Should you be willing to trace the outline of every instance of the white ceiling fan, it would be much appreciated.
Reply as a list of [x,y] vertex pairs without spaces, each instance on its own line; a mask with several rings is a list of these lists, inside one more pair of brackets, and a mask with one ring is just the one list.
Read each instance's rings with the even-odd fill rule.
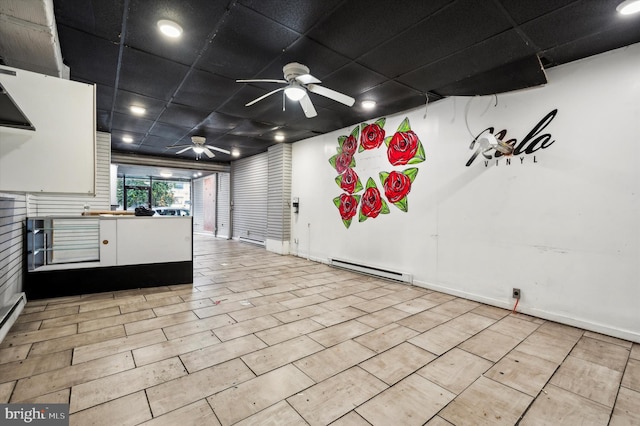
[[[317,112],[307,92],[315,93],[341,103],[350,107],[354,105],[355,99],[351,97],[328,88],[318,85],[322,82],[309,73],[309,68],[304,65],[295,62],[287,64],[283,68],[284,80],[278,79],[253,79],[235,80],[239,83],[277,83],[286,84],[286,86],[276,89],[249,102],[245,106],[250,106],[282,90],[286,96],[293,101],[299,102],[307,118],[311,118],[317,116]],[[283,111],[284,109],[284,97],[283,99]]]
[[230,151],[220,148],[205,144],[207,138],[200,136],[191,136],[192,144],[177,145],[169,147],[169,149],[182,148],[180,151],[176,152],[176,155],[180,154],[189,150],[190,148],[196,155],[196,160],[200,159],[202,152],[209,158],[215,157],[215,154],[211,151],[214,150],[226,154],[230,154]]

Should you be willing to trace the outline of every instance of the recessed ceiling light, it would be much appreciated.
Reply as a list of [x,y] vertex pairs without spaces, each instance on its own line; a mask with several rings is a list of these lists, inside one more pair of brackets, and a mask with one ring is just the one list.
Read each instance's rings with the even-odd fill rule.
[[145,114],[146,110],[144,107],[142,107],[133,105],[131,106],[130,107],[130,111],[135,114],[137,115],[141,115]]
[[160,31],[165,35],[172,38],[177,38],[182,34],[183,30],[181,26],[171,20],[158,20],[157,25]]
[[122,141],[126,143],[131,143],[133,142],[133,138],[129,136],[124,136],[123,138],[122,136]]
[[376,104],[376,102],[372,100],[365,100],[361,102],[361,106],[365,109],[371,109],[375,108]]
[[640,12],[640,0],[625,0],[617,6],[616,10],[621,14],[626,15],[634,14]]
[[199,177],[198,176],[198,173],[194,173],[193,176],[195,178]]
[[166,178],[172,177],[172,173],[167,171],[166,172],[162,172],[161,171],[160,176]]
[[278,142],[283,142],[285,140],[285,136],[282,134],[276,134],[274,137],[274,139]]
[[239,150],[235,149],[233,149],[231,153],[231,154],[233,157],[237,157],[241,155],[240,154]]

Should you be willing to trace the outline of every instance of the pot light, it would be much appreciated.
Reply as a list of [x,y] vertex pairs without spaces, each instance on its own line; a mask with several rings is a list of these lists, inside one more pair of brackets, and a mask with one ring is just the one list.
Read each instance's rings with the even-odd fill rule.
[[193,176],[195,178],[199,177],[198,176],[198,173],[194,173]]
[[275,141],[279,142],[283,142],[285,140],[285,136],[282,134],[276,134],[274,137]]
[[121,138],[124,143],[131,143],[133,142],[133,138],[129,136],[125,136]]
[[198,154],[202,154],[204,152],[204,148],[199,146],[196,146],[192,148],[195,153]]
[[161,177],[166,178],[172,177],[172,173],[170,172],[161,172],[160,175]]
[[361,102],[362,109],[363,108],[369,110],[375,108],[376,104],[376,102],[372,100],[365,100]]
[[183,30],[181,26],[174,22],[169,20],[159,20],[157,23],[159,30],[165,35],[172,38],[177,38],[182,34]]
[[627,15],[634,14],[640,12],[640,0],[625,0],[617,6],[616,10],[623,15]]
[[130,110],[132,113],[137,115],[141,115],[145,114],[146,110],[144,107],[143,107],[132,105],[131,107],[130,105]]
[[241,155],[240,154],[239,150],[235,149],[233,150],[232,150],[231,154],[233,157],[237,157]]
[[284,90],[285,94],[290,100],[294,101],[298,101],[302,99],[306,94],[306,90],[301,87],[294,85],[288,87]]

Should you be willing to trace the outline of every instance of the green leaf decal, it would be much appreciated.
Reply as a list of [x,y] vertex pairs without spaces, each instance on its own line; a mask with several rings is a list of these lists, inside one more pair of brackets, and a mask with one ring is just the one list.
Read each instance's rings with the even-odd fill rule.
[[399,126],[397,130],[397,132],[406,132],[410,130],[411,130],[410,124],[408,118],[409,117],[405,118]]
[[372,188],[377,188],[377,187],[373,178],[369,177],[369,179],[367,181],[366,187],[367,189]]
[[425,161],[426,157],[423,145],[419,140],[418,143],[418,149],[415,156],[410,160],[409,160],[407,164],[416,164]]
[[342,220],[342,221],[344,225],[347,229],[350,227],[352,220],[353,219],[350,219],[346,220]]
[[388,172],[380,172],[379,175],[380,181],[383,187],[388,178],[389,174]]
[[408,210],[408,201],[406,196],[399,201],[393,204],[397,207],[402,211],[405,212],[409,211]]
[[354,196],[356,196],[355,193],[360,192],[363,188],[362,184],[360,179],[358,177],[358,179],[355,186],[354,191]]
[[338,142],[340,149],[341,150],[345,140],[347,139],[347,136],[342,135],[344,136],[338,136]]
[[336,184],[340,187],[341,187],[341,186],[343,175],[338,175],[335,179]]
[[413,184],[419,169],[417,168],[411,168],[404,170],[402,173],[408,177]]
[[388,205],[384,199],[381,199],[382,204],[382,208],[381,209],[380,214],[386,214],[390,213],[390,209],[389,209]]
[[340,204],[340,196],[336,197],[333,200],[334,205],[338,208],[339,208]]
[[389,147],[392,137],[393,136],[389,136],[384,139],[385,146]]
[[376,124],[382,128],[384,128],[385,122],[386,122],[386,118],[380,118],[374,123]]
[[338,154],[337,154],[333,156],[329,159],[330,166],[331,165],[335,170],[336,166],[336,161]]
[[350,135],[354,137],[357,141],[360,131],[360,125],[357,125],[352,131]]
[[356,165],[356,163],[355,156],[352,156],[351,159],[351,161],[349,165],[350,168],[354,168]]
[[359,222],[362,222],[364,221],[369,218],[363,214],[361,210],[359,212]]

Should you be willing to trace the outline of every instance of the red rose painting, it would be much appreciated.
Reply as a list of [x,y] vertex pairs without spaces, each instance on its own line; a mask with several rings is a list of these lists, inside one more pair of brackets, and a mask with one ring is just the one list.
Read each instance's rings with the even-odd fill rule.
[[334,204],[338,209],[343,222],[346,228],[349,228],[353,217],[357,214],[357,207],[360,200],[360,196],[358,195],[341,194],[341,195],[333,199]]
[[389,213],[389,209],[387,203],[381,198],[381,194],[372,178],[369,178],[367,182],[367,186],[361,200],[359,220],[361,222],[369,218],[375,218],[380,214],[385,214]]
[[358,192],[363,188],[359,178],[357,174],[353,168],[349,168],[343,174],[338,176],[335,180],[338,185],[347,193],[352,194]]
[[383,118],[371,124],[364,123],[362,126],[362,129],[360,137],[360,141],[359,152],[366,150],[370,150],[375,149],[381,146],[384,141],[385,137],[385,132],[383,128],[386,120],[387,119]]
[[411,168],[402,172],[394,171],[389,173],[385,172],[380,172],[380,180],[384,189],[385,197],[393,204],[406,213],[408,211],[407,196],[411,189],[411,185],[415,178],[418,172],[418,168]]
[[355,154],[357,147],[357,141],[355,137],[351,135],[344,140],[344,141],[341,148],[343,153],[352,155]]
[[411,129],[408,119],[405,118],[392,137],[384,139],[387,146],[387,156],[390,164],[395,166],[400,165],[413,164],[421,162],[425,160],[425,156],[424,149],[417,135]]

